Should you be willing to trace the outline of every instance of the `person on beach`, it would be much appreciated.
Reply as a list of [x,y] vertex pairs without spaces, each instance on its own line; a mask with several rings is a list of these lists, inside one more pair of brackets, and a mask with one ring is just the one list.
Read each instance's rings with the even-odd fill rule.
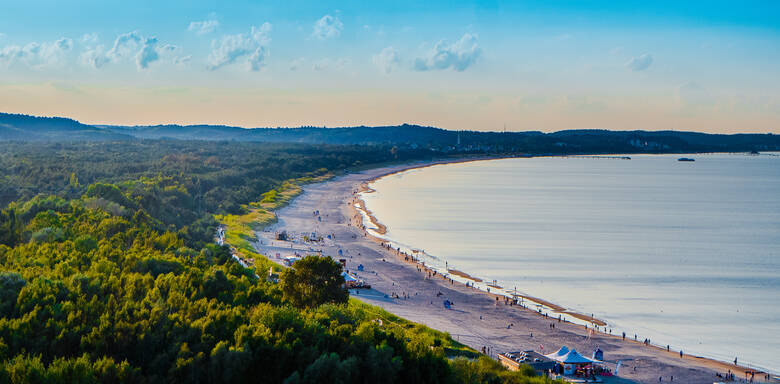
[[679,353],[681,359],[682,357],[683,359],[683,352],[681,349]]

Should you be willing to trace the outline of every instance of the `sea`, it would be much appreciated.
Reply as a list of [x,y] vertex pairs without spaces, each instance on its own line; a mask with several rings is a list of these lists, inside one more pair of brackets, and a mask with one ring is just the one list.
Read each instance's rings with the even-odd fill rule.
[[[634,155],[517,158],[447,164],[409,170],[375,180],[362,196],[369,211],[388,228],[383,238],[445,273],[453,268],[502,287],[502,294],[523,293],[605,321],[614,334],[625,333],[664,347],[731,362],[780,373],[780,153],[753,154]],[[684,156],[696,161],[677,161]],[[551,311],[539,304],[539,310]]]

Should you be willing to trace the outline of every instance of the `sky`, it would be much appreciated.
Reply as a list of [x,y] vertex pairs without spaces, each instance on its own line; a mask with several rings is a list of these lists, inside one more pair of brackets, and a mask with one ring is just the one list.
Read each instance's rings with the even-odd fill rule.
[[564,129],[685,130],[724,133],[743,132],[780,133],[780,2],[776,1],[458,1],[236,1],[0,0],[0,112],[69,117],[91,124],[224,124],[248,127],[390,125],[409,123],[461,130],[555,131]]

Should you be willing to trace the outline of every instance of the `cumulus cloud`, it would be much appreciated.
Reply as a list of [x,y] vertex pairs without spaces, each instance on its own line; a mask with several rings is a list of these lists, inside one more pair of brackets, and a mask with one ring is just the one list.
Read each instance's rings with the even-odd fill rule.
[[130,56],[135,52],[136,52],[143,39],[137,31],[122,34],[117,37],[111,50],[107,54],[108,57],[115,61]]
[[650,67],[653,62],[653,57],[649,53],[645,53],[640,56],[631,58],[626,64],[627,67],[633,71],[641,71],[645,70]]
[[414,68],[419,71],[434,70],[442,70],[451,68],[457,71],[463,71],[473,65],[481,54],[481,50],[477,44],[477,36],[472,34],[466,33],[457,42],[450,44],[444,40],[439,41],[428,54],[415,60]]
[[253,26],[249,34],[224,35],[219,41],[212,42],[212,51],[208,59],[210,70],[215,70],[227,65],[242,61],[246,62],[249,70],[254,71],[258,71],[265,65],[265,61],[268,55],[268,46],[271,40],[270,38],[271,24],[266,22],[258,28]]
[[0,52],[0,63],[8,65],[16,61],[22,62],[33,68],[40,68],[55,65],[61,63],[66,55],[73,49],[73,40],[64,37],[52,42],[31,42],[21,47],[16,45],[4,47]]
[[12,46],[7,46],[0,50],[0,62],[7,64],[11,62],[16,59],[22,58],[22,49],[18,46],[14,45]]
[[95,33],[87,33],[82,36],[80,40],[82,44],[89,45],[97,43],[98,39],[98,35]]
[[[115,40],[111,48],[107,51],[103,45],[99,45],[93,46],[89,43],[85,43],[88,47],[80,54],[80,59],[81,63],[93,68],[98,69],[110,63],[115,63],[123,61],[127,59],[135,59],[136,69],[141,70],[148,69],[152,63],[159,61],[168,57],[179,48],[169,44],[161,45],[156,37],[144,37],[138,31],[134,31],[118,35]],[[93,43],[97,41],[97,35],[87,34],[82,37],[82,42],[90,42]]]
[[145,39],[145,40],[141,48],[136,55],[136,65],[139,70],[148,68],[150,63],[154,62],[159,60],[160,56],[157,49],[158,39],[153,37]]
[[80,60],[83,64],[93,68],[98,69],[109,63],[111,60],[107,57],[104,45],[98,45],[98,46],[89,48],[82,52],[80,56]]
[[194,21],[189,24],[188,31],[196,33],[198,35],[204,35],[212,32],[219,26],[219,22],[216,20],[205,20],[203,21]]
[[373,62],[383,73],[388,74],[392,71],[393,68],[397,66],[400,61],[399,53],[391,46],[385,48],[379,53],[373,56],[372,59]]
[[313,36],[321,40],[324,40],[338,37],[343,29],[343,24],[337,17],[326,14],[321,18],[315,22],[313,29]]
[[69,50],[73,48],[73,40],[69,38],[61,38],[55,42],[56,49],[61,50]]

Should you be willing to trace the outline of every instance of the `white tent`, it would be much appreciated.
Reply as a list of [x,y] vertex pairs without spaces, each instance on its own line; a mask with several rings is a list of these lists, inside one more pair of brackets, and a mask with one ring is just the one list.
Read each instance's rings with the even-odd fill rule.
[[346,283],[347,282],[357,282],[357,279],[355,278],[351,275],[343,271],[341,275],[344,277]]
[[553,353],[545,355],[545,356],[549,358],[557,361],[558,357],[566,355],[569,351],[568,347],[564,346],[561,346],[559,350]]
[[554,357],[549,357],[552,359],[564,364],[582,364],[597,363],[601,363],[600,361],[594,360],[581,355],[575,350],[577,349],[572,349],[567,353],[563,355]]

